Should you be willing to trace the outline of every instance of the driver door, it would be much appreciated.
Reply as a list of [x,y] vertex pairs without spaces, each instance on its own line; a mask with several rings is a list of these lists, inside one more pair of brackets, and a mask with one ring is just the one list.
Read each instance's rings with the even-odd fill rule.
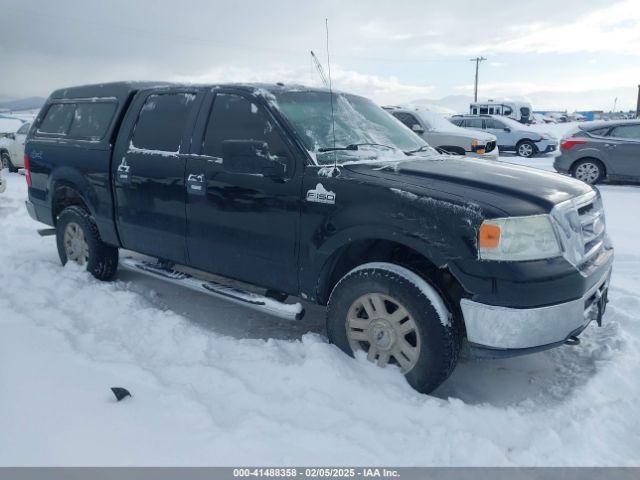
[[[219,89],[209,95],[209,107],[201,110],[191,154],[188,159],[186,171],[187,193],[187,247],[190,266],[264,287],[287,292],[297,292],[297,264],[299,223],[300,219],[302,163],[276,121],[261,100],[241,91]],[[285,174],[280,178],[274,178],[256,171],[243,173],[229,156],[227,145],[234,142],[260,142],[267,150],[258,154],[285,164]],[[248,165],[251,159],[245,156]]]

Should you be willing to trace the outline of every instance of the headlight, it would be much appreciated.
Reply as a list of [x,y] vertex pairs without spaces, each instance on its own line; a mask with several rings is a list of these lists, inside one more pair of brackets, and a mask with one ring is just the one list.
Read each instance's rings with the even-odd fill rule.
[[559,256],[562,252],[557,236],[549,215],[544,214],[534,216],[499,218],[484,221],[480,228],[478,242],[479,258],[485,260],[519,261],[545,259]]

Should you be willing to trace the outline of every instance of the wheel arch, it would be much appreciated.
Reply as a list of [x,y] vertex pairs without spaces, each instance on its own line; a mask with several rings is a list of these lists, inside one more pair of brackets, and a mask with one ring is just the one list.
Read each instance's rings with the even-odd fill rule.
[[72,183],[61,180],[53,183],[51,198],[51,209],[54,226],[57,224],[58,217],[64,209],[70,206],[77,206],[82,208],[91,214],[93,214],[92,210],[85,198],[80,192],[78,188]]
[[345,244],[335,250],[327,259],[321,268],[316,287],[316,300],[321,304],[326,304],[333,289],[340,279],[350,271],[363,264],[374,262],[381,262],[392,263],[403,267],[417,274],[433,285],[445,300],[449,309],[456,319],[460,320],[459,324],[463,325],[460,300],[465,294],[464,289],[445,264],[438,267],[438,262],[433,259],[424,251],[420,251],[404,242],[383,238],[357,239]]
[[573,161],[568,169],[572,174],[578,163],[587,160],[591,160],[597,162],[602,168],[603,172],[602,179],[607,178],[608,174],[608,169],[604,161],[597,157],[591,155],[587,155],[579,158]]

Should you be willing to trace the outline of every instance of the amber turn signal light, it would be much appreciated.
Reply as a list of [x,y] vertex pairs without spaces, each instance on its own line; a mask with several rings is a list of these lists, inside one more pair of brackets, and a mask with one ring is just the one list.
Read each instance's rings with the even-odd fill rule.
[[499,244],[501,231],[499,226],[485,223],[481,225],[479,233],[479,246],[486,249],[497,248]]

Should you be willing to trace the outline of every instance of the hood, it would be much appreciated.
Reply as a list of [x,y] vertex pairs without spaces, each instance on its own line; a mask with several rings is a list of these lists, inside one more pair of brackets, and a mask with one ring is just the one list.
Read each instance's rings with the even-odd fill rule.
[[420,158],[383,164],[360,163],[343,165],[353,172],[376,177],[397,183],[400,188],[409,186],[429,191],[434,195],[440,192],[459,197],[464,200],[491,206],[507,215],[516,216],[548,213],[556,204],[591,191],[592,187],[580,181],[554,173],[507,163],[465,157],[440,156],[432,158]]

